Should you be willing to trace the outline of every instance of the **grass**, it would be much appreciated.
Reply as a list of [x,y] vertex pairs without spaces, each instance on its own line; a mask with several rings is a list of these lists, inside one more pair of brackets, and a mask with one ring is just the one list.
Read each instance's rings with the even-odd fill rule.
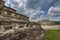
[[47,24],[41,24],[41,26],[50,26]]
[[46,39],[49,40],[60,40],[60,30],[48,30],[45,36]]

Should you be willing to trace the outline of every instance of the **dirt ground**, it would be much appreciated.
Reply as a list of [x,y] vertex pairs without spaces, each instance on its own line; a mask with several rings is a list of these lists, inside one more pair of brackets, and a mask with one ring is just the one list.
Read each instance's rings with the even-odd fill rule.
[[44,29],[48,29],[46,30],[50,29],[57,30],[55,29],[60,29],[60,25],[53,25],[49,26],[40,26]]

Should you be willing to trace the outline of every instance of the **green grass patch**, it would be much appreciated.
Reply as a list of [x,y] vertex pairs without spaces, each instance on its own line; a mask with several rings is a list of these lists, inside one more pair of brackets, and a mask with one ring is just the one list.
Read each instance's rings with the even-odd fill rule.
[[47,24],[41,24],[41,26],[50,26]]
[[60,40],[60,30],[48,30],[45,36],[46,39],[49,40]]

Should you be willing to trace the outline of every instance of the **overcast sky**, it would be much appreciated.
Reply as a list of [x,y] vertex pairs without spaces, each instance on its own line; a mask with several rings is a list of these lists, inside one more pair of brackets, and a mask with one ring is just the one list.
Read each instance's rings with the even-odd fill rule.
[[18,13],[28,16],[30,21],[37,21],[35,22],[47,19],[54,20],[60,20],[60,0],[3,0],[5,1],[5,5],[12,8],[16,9]]

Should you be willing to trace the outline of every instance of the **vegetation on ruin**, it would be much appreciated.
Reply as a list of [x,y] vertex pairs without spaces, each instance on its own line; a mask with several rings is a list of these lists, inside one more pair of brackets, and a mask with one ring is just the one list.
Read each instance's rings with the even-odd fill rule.
[[55,24],[60,25],[60,21],[54,21]]
[[[51,21],[55,24],[51,24],[52,25],[60,25],[60,21]],[[41,26],[50,26],[50,24],[46,24],[41,24]]]
[[50,26],[47,24],[41,24],[41,26]]

